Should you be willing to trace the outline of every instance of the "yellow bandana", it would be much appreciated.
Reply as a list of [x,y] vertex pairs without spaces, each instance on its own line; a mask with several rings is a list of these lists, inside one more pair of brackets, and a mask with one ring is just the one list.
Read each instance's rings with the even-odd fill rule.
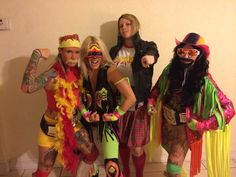
[[77,47],[80,48],[81,46],[80,41],[75,39],[69,39],[62,41],[59,46],[59,48],[73,47]]

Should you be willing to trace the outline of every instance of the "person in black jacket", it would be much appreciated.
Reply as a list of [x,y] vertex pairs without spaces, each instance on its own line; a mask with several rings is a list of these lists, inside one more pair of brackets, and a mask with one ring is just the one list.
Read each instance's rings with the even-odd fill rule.
[[140,24],[138,20],[134,15],[130,14],[122,14],[118,20],[118,38],[117,45],[111,48],[110,53],[111,57],[114,61],[119,69],[124,75],[128,77],[131,85],[136,97],[136,103],[128,110],[124,116],[124,118],[119,120],[119,126],[120,146],[119,150],[121,159],[123,164],[123,172],[126,177],[130,176],[129,164],[130,154],[130,150],[131,150],[133,162],[136,170],[136,177],[143,177],[143,171],[145,163],[146,156],[143,148],[149,141],[149,132],[150,118],[147,113],[147,99],[150,93],[152,85],[153,68],[158,59],[159,55],[156,44],[152,42],[145,41],[140,38],[139,32]]

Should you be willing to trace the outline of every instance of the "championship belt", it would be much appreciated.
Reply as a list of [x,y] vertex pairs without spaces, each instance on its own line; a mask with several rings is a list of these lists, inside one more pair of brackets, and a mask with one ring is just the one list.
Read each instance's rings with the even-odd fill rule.
[[179,113],[180,123],[186,123],[186,113]]
[[169,107],[165,105],[163,105],[163,115],[167,122],[172,125],[177,125],[181,123],[186,123],[186,114],[184,113],[179,113]]
[[51,119],[49,118],[45,115],[44,115],[41,120],[40,125],[42,131],[47,135],[51,137],[55,137],[56,130],[55,128],[55,124],[51,124],[45,119]]

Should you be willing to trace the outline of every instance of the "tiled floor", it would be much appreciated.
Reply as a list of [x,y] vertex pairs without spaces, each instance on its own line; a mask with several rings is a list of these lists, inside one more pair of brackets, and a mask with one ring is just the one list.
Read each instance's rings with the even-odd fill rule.
[[[144,174],[145,177],[164,177],[163,172],[165,168],[165,163],[147,163],[145,167]],[[1,177],[31,177],[31,175],[34,170],[35,169],[24,169],[26,170],[13,171],[9,173],[10,174],[4,176],[0,176]],[[49,177],[70,177],[69,173],[67,172],[63,169],[59,167],[56,168],[55,167],[52,173],[51,173]],[[82,163],[78,171],[78,173],[77,177],[88,177],[87,172],[89,168],[90,167]],[[202,161],[201,172],[195,177],[207,177],[207,173],[206,162],[204,161]],[[230,163],[231,167],[231,177],[235,177],[236,175],[236,159],[231,159]],[[104,168],[101,166],[99,167],[100,173],[99,177],[105,177]],[[187,171],[189,171],[189,162],[185,162],[184,165],[184,169]],[[131,177],[135,177],[134,170],[131,164]]]

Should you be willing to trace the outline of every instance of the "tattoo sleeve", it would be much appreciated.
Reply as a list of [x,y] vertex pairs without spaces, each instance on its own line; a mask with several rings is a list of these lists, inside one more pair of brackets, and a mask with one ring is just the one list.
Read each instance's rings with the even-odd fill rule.
[[38,50],[34,50],[31,57],[29,62],[24,73],[23,79],[21,87],[22,91],[26,93],[31,93],[36,91],[40,89],[46,85],[50,80],[51,79],[56,77],[57,75],[57,73],[55,69],[53,69],[53,68],[43,73],[38,76],[36,76],[37,69],[39,61],[39,60],[41,56],[40,52]]

